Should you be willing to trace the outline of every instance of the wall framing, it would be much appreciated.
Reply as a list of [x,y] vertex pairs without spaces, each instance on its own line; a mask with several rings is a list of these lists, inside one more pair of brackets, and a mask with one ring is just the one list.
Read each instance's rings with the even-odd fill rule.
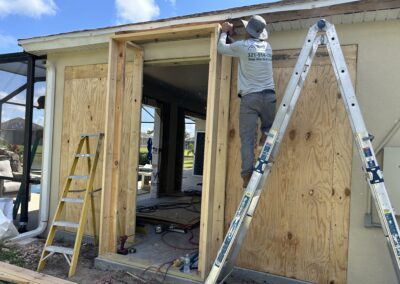
[[[203,177],[203,194],[200,226],[199,263],[202,279],[207,274],[222,238],[224,227],[223,219],[224,215],[225,189],[224,185],[218,192],[214,191],[217,182],[215,178],[216,156],[220,159],[218,163],[226,163],[226,151],[227,129],[229,110],[229,104],[217,104],[220,98],[229,99],[230,87],[231,59],[223,58],[217,54],[216,46],[219,34],[219,24],[188,25],[136,32],[114,34],[109,41],[108,80],[107,84],[105,140],[100,221],[100,233],[99,256],[104,257],[115,254],[119,235],[129,235],[133,241],[135,224],[126,221],[136,219],[136,192],[137,176],[128,180],[126,172],[136,172],[138,167],[138,152],[140,133],[140,111],[142,100],[142,92],[144,53],[141,44],[164,41],[210,37],[209,73],[205,156],[204,161],[206,171]],[[129,112],[134,115],[126,115],[127,109],[122,105],[125,86],[125,65],[127,48],[131,48],[134,52],[133,85],[130,101]],[[129,153],[123,151],[123,134],[127,127],[130,131],[130,144]],[[121,193],[126,197],[125,212],[118,212],[118,197]],[[226,169],[222,166],[218,172],[218,177],[226,177]],[[179,62],[180,58],[173,58],[174,62]],[[218,142],[220,146],[217,155],[217,146]],[[225,183],[225,179],[217,184]],[[218,128],[219,123],[223,128]],[[124,188],[121,184],[127,184]]]

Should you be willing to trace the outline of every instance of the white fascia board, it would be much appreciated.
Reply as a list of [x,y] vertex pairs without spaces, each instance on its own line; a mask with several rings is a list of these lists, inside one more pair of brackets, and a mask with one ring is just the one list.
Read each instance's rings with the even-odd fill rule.
[[45,53],[52,50],[67,49],[81,46],[94,45],[104,45],[108,44],[109,36],[117,32],[128,31],[146,30],[190,23],[217,22],[229,19],[246,17],[255,14],[261,14],[300,10],[306,10],[353,2],[357,2],[360,0],[320,0],[316,1],[275,7],[269,7],[253,10],[246,10],[229,13],[225,13],[201,16],[191,18],[177,19],[173,19],[165,21],[157,21],[145,23],[113,27],[101,29],[76,32],[24,39],[18,40],[18,44],[23,47],[25,51],[35,53]]

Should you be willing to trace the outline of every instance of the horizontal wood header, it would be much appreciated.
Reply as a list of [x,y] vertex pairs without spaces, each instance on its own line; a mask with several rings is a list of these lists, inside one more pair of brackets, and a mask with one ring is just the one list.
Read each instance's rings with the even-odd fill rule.
[[137,44],[151,42],[155,42],[169,40],[191,39],[196,38],[208,37],[219,28],[220,24],[216,23],[210,24],[189,24],[172,27],[166,27],[142,31],[117,32],[112,38],[113,39],[121,41],[132,41]]

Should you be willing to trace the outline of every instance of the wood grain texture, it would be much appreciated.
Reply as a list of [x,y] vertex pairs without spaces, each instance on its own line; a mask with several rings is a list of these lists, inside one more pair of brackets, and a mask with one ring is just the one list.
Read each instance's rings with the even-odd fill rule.
[[139,154],[141,131],[140,133],[141,125],[142,92],[143,80],[143,51],[138,48],[134,48],[134,54],[133,69],[131,73],[128,77],[132,79],[131,89],[127,91],[129,100],[124,107],[124,113],[126,117],[124,120],[124,124],[129,125],[129,143],[123,143],[126,150],[123,156],[128,158],[127,159],[126,173],[121,176],[128,177],[127,187],[121,187],[121,191],[126,192],[125,206],[126,210],[125,217],[125,223],[124,234],[130,236],[129,241],[133,242],[134,240],[136,225],[136,204],[137,182],[137,175],[139,164]]
[[196,38],[213,36],[212,35],[218,27],[220,25],[217,23],[209,23],[201,24],[195,23],[193,24],[188,24],[176,26],[159,28],[149,30],[139,31],[124,31],[116,33],[116,35],[112,37],[116,40],[125,41],[133,41],[142,44],[148,42],[156,42],[170,40],[175,40]]
[[212,231],[213,215],[215,180],[215,158],[217,139],[219,100],[218,96],[221,65],[221,56],[217,52],[217,42],[219,34],[219,30],[215,29],[210,38],[210,54],[207,101],[206,128],[203,179],[201,210],[200,232],[199,243],[199,270],[203,279],[205,278],[211,267],[212,263],[211,251],[212,247]]
[[102,186],[100,229],[100,234],[99,254],[103,254],[106,252],[116,252],[117,240],[117,236],[123,234],[121,223],[121,215],[118,206],[121,204],[118,199],[120,195],[121,181],[123,164],[122,149],[121,145],[123,140],[122,136],[123,114],[123,109],[125,93],[125,72],[126,50],[126,43],[117,41],[110,39],[109,51],[107,81],[107,89],[105,119],[105,132],[104,155]]
[[[61,153],[60,182],[60,193],[73,161],[73,156],[80,138],[80,133],[89,133],[104,132],[104,119],[106,88],[106,73],[102,76],[89,78],[87,75],[81,76],[81,75],[98,69],[100,65],[88,65],[90,66],[66,67],[65,72],[66,79],[64,86],[63,123]],[[66,203],[65,218],[68,220],[79,220],[81,204],[78,204]],[[99,165],[96,172],[96,176],[94,182],[94,189],[101,188],[102,171],[101,166],[103,159],[103,155],[100,155]],[[96,216],[96,223],[99,224],[100,201],[101,191],[94,193],[95,208]],[[76,174],[87,174],[87,161],[80,159],[78,163]],[[91,218],[91,214],[89,214],[85,228],[85,234],[93,235],[93,231]],[[85,189],[85,181],[73,180],[71,189]],[[70,193],[71,197],[82,198],[84,193]],[[97,148],[94,139],[89,147],[93,150]]]
[[[346,283],[347,264],[350,186],[352,147],[352,138],[344,107],[339,97],[337,84],[326,50],[322,50],[318,53],[288,127],[276,161],[262,195],[254,218],[238,259],[238,266],[318,283]],[[241,157],[238,118],[240,102],[236,94],[236,80],[237,72],[236,61],[233,68],[229,126],[228,165],[228,177],[226,189],[225,226],[227,230],[242,194],[240,172]],[[279,104],[289,80],[299,51],[292,50],[274,51],[274,76]],[[356,64],[356,46],[344,47],[344,53],[354,80]]]
[[56,283],[63,284],[69,284],[76,283],[70,281],[48,275],[13,265],[4,262],[0,262],[0,282],[7,281],[4,283],[23,283],[40,284],[38,283],[45,284],[52,284]]
[[[61,189],[73,161],[73,157],[79,138],[79,133],[105,132],[106,91],[107,85],[107,64],[98,64],[94,65],[89,65],[66,67],[65,72],[65,79],[63,115],[62,143],[61,148],[60,187]],[[129,157],[134,157],[132,148],[129,143],[121,143],[121,148],[122,158],[120,162],[121,166],[120,184],[118,196],[118,208],[119,216],[117,224],[117,234],[125,233],[126,227],[130,227],[125,221],[127,210],[127,188],[134,188],[135,181],[130,181],[129,178],[134,178],[134,175],[129,174]],[[122,136],[124,140],[129,141],[131,130],[131,120],[133,76],[133,65],[130,61],[126,66],[126,79],[125,93],[123,97],[122,112]],[[71,220],[79,220],[80,205],[72,204],[68,203],[66,210],[66,219]],[[102,188],[102,178],[103,174],[102,170],[103,158],[103,153],[100,157],[99,163],[94,184],[94,189]],[[96,223],[99,224],[101,192],[95,192],[94,197]],[[90,213],[86,221],[90,223],[86,225],[85,235],[93,235],[93,230],[91,224],[91,213]],[[78,163],[77,173],[83,173],[87,172],[87,163],[83,160]],[[84,184],[78,181],[74,181],[73,189],[79,189],[84,187]],[[73,197],[78,197],[83,196],[83,193],[73,193]],[[91,149],[95,150],[95,143],[91,144]],[[128,222],[131,226],[133,222]]]
[[216,162],[215,171],[215,186],[213,210],[211,245],[212,243],[210,255],[212,260],[216,257],[218,250],[222,243],[224,236],[224,220],[225,198],[225,191],[223,190],[226,186],[227,162],[228,129],[229,115],[230,90],[232,57],[222,56],[221,65],[221,73],[219,82],[220,86],[219,91],[219,107],[217,119],[218,119],[217,140],[217,147],[215,155]]

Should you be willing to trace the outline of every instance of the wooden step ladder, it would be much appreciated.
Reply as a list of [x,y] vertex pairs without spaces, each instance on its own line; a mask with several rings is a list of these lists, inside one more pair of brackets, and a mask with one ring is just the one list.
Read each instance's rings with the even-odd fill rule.
[[[81,134],[80,139],[69,174],[64,185],[63,192],[57,207],[54,217],[39,263],[37,271],[42,271],[45,265],[45,260],[56,253],[63,254],[70,267],[68,277],[74,276],[75,272],[85,226],[87,213],[90,201],[92,209],[92,217],[95,245],[97,245],[96,225],[95,218],[93,192],[93,185],[101,148],[104,137],[104,133],[97,133],[95,134]],[[76,228],[77,230],[74,246],[73,248],[57,246],[52,245],[56,232],[60,227]],[[60,220],[64,208],[66,203],[82,204],[80,217],[78,223],[72,221]],[[86,158],[89,172],[88,175],[76,175],[75,172],[78,162],[80,158]],[[70,190],[71,184],[73,180],[86,180],[86,188],[83,190]],[[96,152],[92,155],[90,152],[89,137],[97,138]],[[85,192],[84,198],[72,198],[68,196],[69,193],[74,192],[79,192],[81,191]],[[82,150],[86,143],[86,153],[82,153]],[[93,158],[93,164],[91,159],[91,158]]]

